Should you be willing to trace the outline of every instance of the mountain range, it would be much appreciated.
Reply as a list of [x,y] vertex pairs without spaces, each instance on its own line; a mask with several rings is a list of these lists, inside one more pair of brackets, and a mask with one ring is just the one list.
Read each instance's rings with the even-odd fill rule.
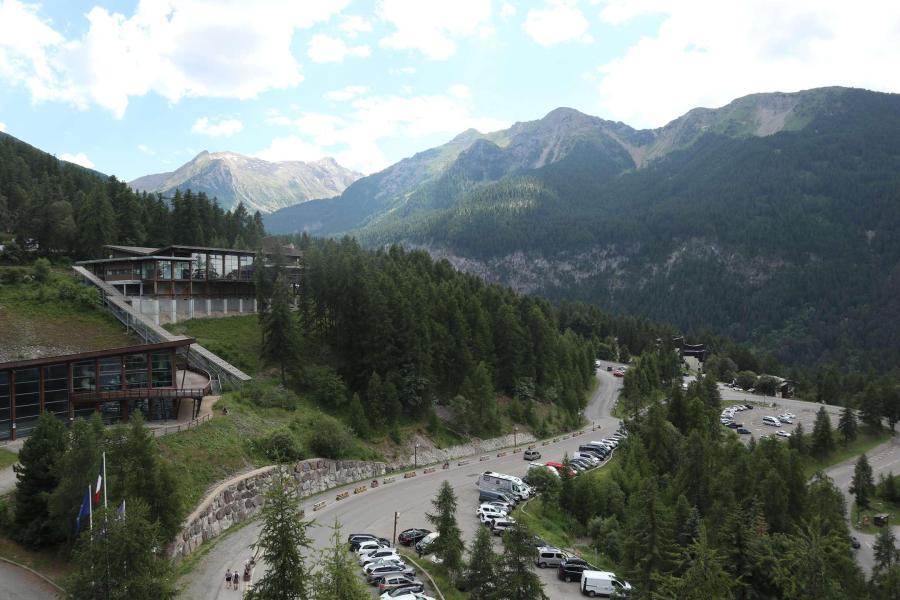
[[129,182],[130,187],[137,191],[158,192],[170,197],[177,189],[205,193],[211,198],[216,198],[223,210],[233,210],[241,201],[250,212],[268,213],[316,198],[332,197],[341,193],[363,175],[339,165],[333,158],[324,158],[314,162],[288,161],[272,162],[231,152],[213,152],[204,151],[174,171],[147,175]]
[[341,195],[285,208],[265,217],[270,233],[353,234],[370,247],[394,243],[421,248],[488,279],[560,300],[586,300],[614,310],[634,312],[696,332],[710,330],[752,343],[789,361],[869,363],[900,359],[900,263],[900,96],[834,86],[794,93],[768,93],[746,96],[718,109],[696,108],[661,128],[640,130],[561,107],[542,118],[490,133],[467,130],[444,145],[417,154],[350,185]]

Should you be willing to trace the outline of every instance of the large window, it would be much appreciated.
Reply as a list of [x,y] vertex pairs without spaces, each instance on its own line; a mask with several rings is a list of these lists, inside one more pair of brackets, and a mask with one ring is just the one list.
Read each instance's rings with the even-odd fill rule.
[[148,387],[147,354],[134,354],[127,356],[125,365],[126,371],[126,381],[128,389],[143,388]]
[[225,278],[230,279],[238,279],[238,270],[239,264],[237,255],[225,255],[224,259],[225,263],[224,274],[225,272]]
[[152,387],[173,387],[171,356],[168,351],[153,352],[151,356],[152,372]]
[[185,260],[181,260],[173,263],[175,268],[175,279],[186,280],[191,279],[191,265],[192,263]]
[[209,273],[209,279],[218,279],[222,277],[223,271],[223,255],[219,254],[209,254],[209,265],[208,269]]
[[142,267],[143,273],[142,278],[146,280],[152,280],[156,278],[156,261],[150,260],[142,262]]
[[172,280],[172,262],[167,260],[158,260],[159,278],[161,280]]
[[39,368],[27,368],[15,370],[15,400],[16,406],[15,423],[17,431],[17,436],[26,436],[36,425],[40,411],[39,382]]
[[99,360],[100,374],[100,384],[99,389],[105,391],[116,390],[121,389],[122,385],[121,378],[121,374],[122,365],[120,357],[111,357],[107,358],[103,358]]
[[75,393],[94,391],[96,388],[96,376],[95,361],[90,360],[77,362],[73,364],[73,389]]
[[10,397],[9,372],[0,372],[0,440],[5,440],[10,438],[10,419],[11,415],[10,408]]
[[193,279],[206,279],[207,254],[195,253],[191,256],[194,260],[193,265]]
[[43,367],[44,373],[44,403],[45,411],[50,412],[65,421],[68,416],[69,397],[68,388],[68,367],[64,364]]

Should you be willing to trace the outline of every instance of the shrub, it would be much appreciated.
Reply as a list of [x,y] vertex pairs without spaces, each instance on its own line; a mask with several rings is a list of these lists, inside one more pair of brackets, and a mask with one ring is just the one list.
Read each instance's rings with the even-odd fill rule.
[[310,450],[316,457],[338,459],[347,457],[353,448],[353,439],[346,426],[333,418],[325,415],[319,415],[310,420],[308,425],[311,430],[311,434],[308,443]]
[[330,366],[306,366],[298,373],[297,382],[308,391],[312,399],[321,406],[332,408],[342,407],[347,401],[347,387],[340,375]]
[[254,443],[256,449],[269,459],[275,461],[291,461],[298,460],[304,457],[304,452],[302,446],[295,436],[293,432],[286,428],[282,428],[271,432],[269,434],[256,439]]
[[32,272],[34,279],[40,283],[45,283],[49,280],[51,273],[51,263],[45,258],[40,258],[35,261],[32,268]]
[[28,276],[27,270],[20,267],[13,267],[0,270],[0,282],[10,284],[15,284],[24,282]]
[[281,408],[289,410],[293,410],[297,407],[299,400],[297,396],[291,391],[283,388],[266,385],[255,382],[251,382],[244,385],[241,389],[241,398],[249,401],[258,406],[266,408]]

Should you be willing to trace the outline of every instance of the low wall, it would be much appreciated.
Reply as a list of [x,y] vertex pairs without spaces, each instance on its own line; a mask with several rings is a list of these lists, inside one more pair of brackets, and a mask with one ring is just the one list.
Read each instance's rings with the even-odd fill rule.
[[157,325],[176,322],[194,318],[203,318],[222,317],[256,312],[256,299],[252,297],[209,298],[197,297],[187,299],[177,298],[127,297],[126,301],[130,303],[136,312],[151,320]]
[[[276,473],[274,465],[256,470],[221,484],[207,496],[187,519],[181,532],[168,549],[169,556],[176,560],[186,557],[208,540],[216,537],[233,526],[256,516],[264,506],[266,493]],[[310,459],[294,464],[288,474],[293,493],[302,498],[353,482],[377,478],[385,473],[386,464],[382,463],[359,461],[339,461],[324,459]]]
[[520,450],[537,439],[529,432],[520,432],[516,435],[512,434],[488,439],[480,439],[474,438],[467,443],[442,449],[435,448],[430,441],[424,438],[416,438],[420,445],[416,454],[407,448],[402,456],[392,461],[390,465],[392,469],[401,469],[411,467],[416,463],[420,466],[439,463],[450,460],[494,452],[501,449],[514,447],[514,442]]

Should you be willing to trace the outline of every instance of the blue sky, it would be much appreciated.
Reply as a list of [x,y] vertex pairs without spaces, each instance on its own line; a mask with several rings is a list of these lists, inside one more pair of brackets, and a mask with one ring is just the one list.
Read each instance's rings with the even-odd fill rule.
[[145,0],[141,2],[0,0],[0,129],[47,151],[128,180],[144,174],[175,169],[201,150],[228,150],[275,160],[314,160],[327,155],[368,174],[421,150],[443,143],[470,126],[486,131],[541,117],[559,105],[640,127],[657,127],[696,106],[721,106],[736,97],[758,91],[791,91],[825,85],[849,85],[884,91],[900,88],[900,3],[861,0],[851,3],[828,0],[738,0],[545,0],[526,2],[479,0],[312,0]]

